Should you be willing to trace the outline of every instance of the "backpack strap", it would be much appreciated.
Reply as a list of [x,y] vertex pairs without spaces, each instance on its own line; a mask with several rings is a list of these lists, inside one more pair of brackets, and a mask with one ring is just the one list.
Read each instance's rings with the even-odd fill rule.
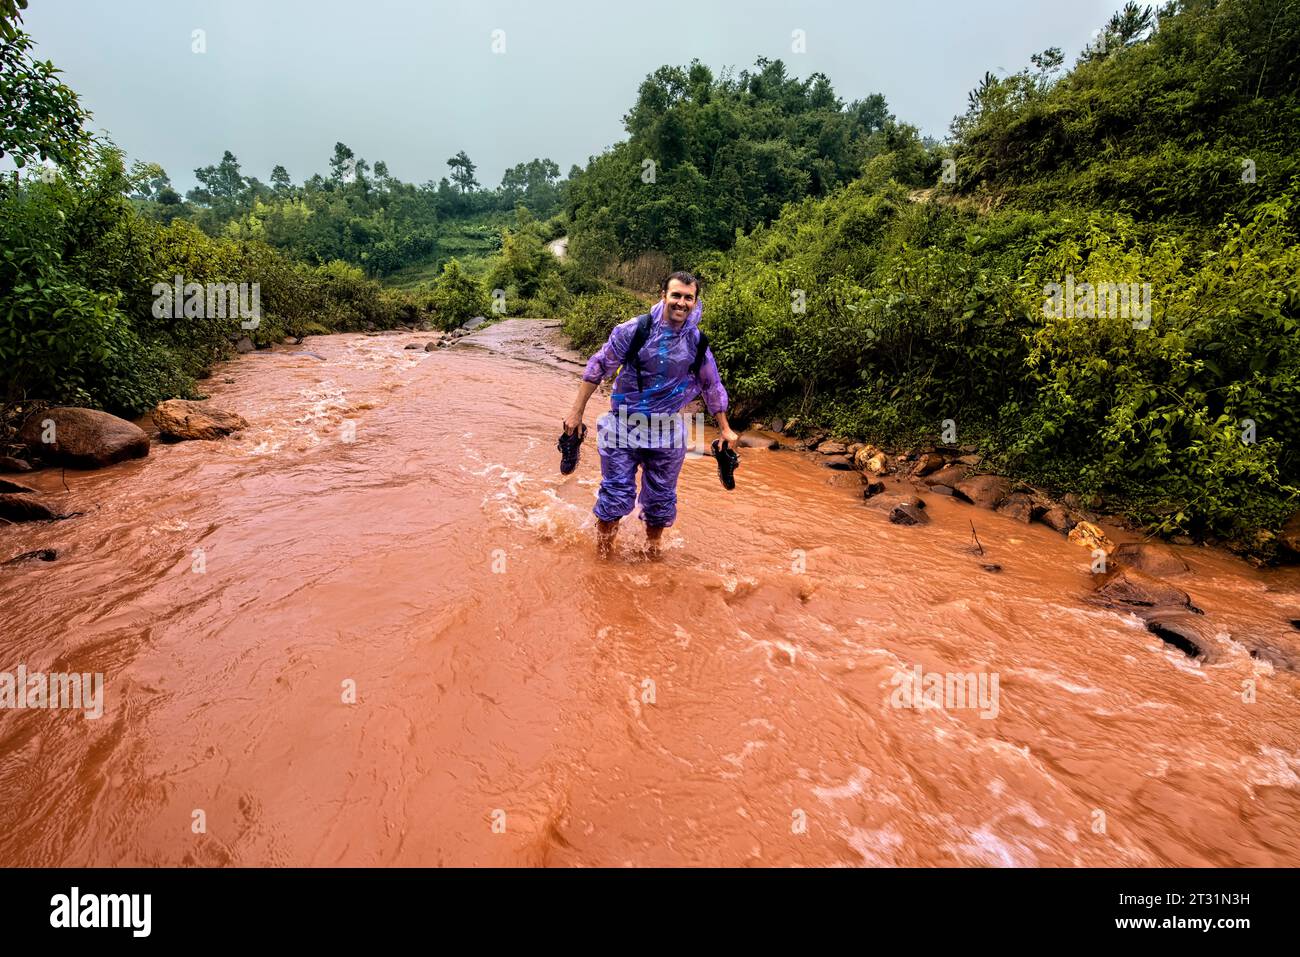
[[648,340],[651,330],[652,318],[649,312],[638,317],[637,325],[623,360],[623,364],[629,364],[637,371],[638,391],[643,391],[641,364],[639,358],[639,352]]
[[709,341],[707,335],[700,329],[697,343],[695,356],[691,365],[690,370],[693,376],[698,377],[709,346]]

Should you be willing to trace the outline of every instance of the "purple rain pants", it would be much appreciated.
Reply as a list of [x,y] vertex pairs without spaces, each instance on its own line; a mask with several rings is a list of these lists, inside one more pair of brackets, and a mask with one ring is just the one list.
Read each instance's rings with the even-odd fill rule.
[[676,485],[687,451],[685,444],[667,448],[625,448],[613,444],[599,449],[602,477],[594,512],[598,519],[608,522],[616,521],[632,512],[636,499],[636,470],[641,467],[640,518],[649,526],[671,526],[675,520],[677,501]]

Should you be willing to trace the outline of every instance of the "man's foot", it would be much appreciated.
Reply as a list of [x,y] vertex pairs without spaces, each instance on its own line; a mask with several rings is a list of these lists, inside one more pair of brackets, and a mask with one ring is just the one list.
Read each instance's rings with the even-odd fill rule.
[[609,522],[597,520],[597,552],[599,557],[607,559],[611,557],[614,543],[618,528],[618,521]]
[[647,557],[651,560],[658,560],[661,556],[660,541],[665,526],[653,526],[647,525],[646,528],[647,539],[645,549]]

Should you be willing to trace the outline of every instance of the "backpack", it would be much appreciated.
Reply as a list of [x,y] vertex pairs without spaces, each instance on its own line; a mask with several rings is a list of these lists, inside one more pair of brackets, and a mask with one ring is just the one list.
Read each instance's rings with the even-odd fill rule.
[[[653,320],[651,314],[647,313],[638,317],[637,326],[624,358],[624,364],[629,364],[636,370],[638,391],[643,391],[642,372],[639,355],[640,350],[648,340]],[[697,329],[699,335],[694,358],[690,366],[691,375],[698,377],[709,345],[707,336],[703,331]]]

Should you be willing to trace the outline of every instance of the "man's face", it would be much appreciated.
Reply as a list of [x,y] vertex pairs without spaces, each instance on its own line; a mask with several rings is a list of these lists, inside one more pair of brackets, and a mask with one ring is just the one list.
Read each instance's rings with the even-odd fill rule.
[[674,279],[669,282],[664,298],[667,317],[672,323],[677,324],[684,322],[696,302],[697,296],[697,286]]

